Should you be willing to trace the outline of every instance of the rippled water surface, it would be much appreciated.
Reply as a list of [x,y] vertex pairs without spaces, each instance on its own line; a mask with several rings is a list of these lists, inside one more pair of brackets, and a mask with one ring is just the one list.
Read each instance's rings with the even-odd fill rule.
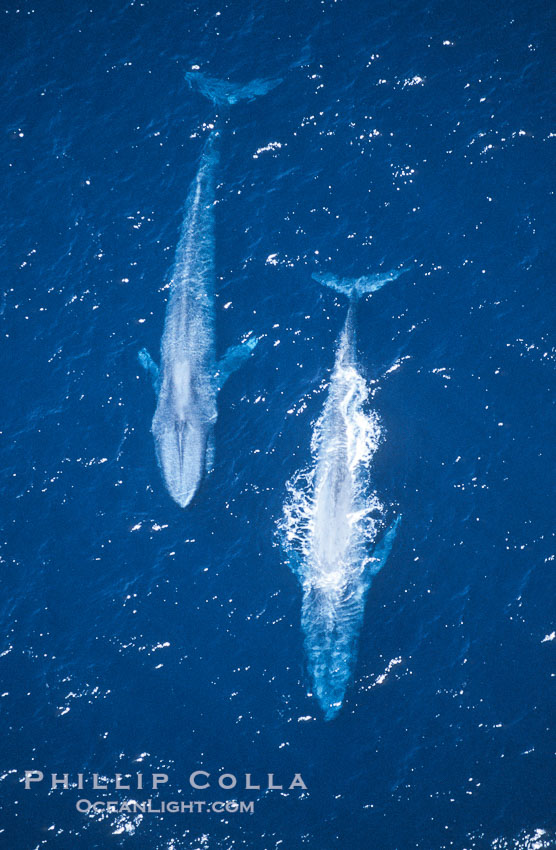
[[[36,2],[21,0],[1,7],[4,173],[0,323],[3,356],[0,704],[2,715],[0,846],[12,850],[198,850],[300,850],[531,850],[552,847],[549,654],[553,652],[554,339],[551,335],[554,222],[553,168],[556,131],[550,5],[543,2],[305,2]],[[274,529],[288,497],[286,482],[311,463],[310,439],[326,398],[346,301],[312,280],[313,272],[355,276],[403,266],[411,270],[358,307],[358,361],[381,431],[368,492],[403,517],[391,555],[369,590],[355,668],[340,713],[326,723],[310,689],[300,622],[301,590],[278,545]],[[264,97],[232,107],[222,133],[215,206],[217,347],[220,353],[250,332],[262,338],[251,358],[226,384],[219,398],[215,467],[185,512],[171,500],[161,479],[150,431],[155,399],[136,353],[159,350],[171,269],[186,197],[216,110],[184,79],[195,69],[241,82],[263,77],[284,79]],[[234,796],[255,802],[255,814],[79,814],[77,799],[228,800]],[[24,769],[63,774],[168,773],[167,789],[129,792],[23,789]],[[195,769],[253,776],[261,791],[192,793],[187,777]],[[268,772],[287,790],[263,790]],[[308,790],[286,788],[299,771]]]

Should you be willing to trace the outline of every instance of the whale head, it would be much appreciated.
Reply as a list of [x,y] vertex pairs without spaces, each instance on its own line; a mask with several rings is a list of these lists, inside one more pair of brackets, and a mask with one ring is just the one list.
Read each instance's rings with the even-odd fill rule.
[[158,460],[167,489],[176,503],[184,508],[192,501],[205,471],[209,431],[207,424],[196,419],[172,418],[161,422],[153,423],[153,433],[155,438]]

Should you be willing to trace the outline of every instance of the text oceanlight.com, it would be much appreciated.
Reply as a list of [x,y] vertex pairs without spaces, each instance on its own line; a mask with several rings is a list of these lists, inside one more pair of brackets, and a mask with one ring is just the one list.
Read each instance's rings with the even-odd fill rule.
[[79,799],[76,803],[76,810],[84,814],[101,814],[108,813],[120,814],[124,813],[131,814],[163,814],[224,813],[231,813],[254,814],[254,801],[247,802],[234,800],[209,802],[205,801],[162,801],[149,799],[145,801],[130,800],[120,801],[93,801],[86,799]]

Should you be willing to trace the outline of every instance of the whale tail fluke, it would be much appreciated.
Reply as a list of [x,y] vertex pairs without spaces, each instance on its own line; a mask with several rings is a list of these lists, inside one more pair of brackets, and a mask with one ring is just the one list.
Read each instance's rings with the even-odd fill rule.
[[369,275],[356,278],[340,278],[328,273],[313,273],[312,278],[322,284],[348,297],[348,298],[357,300],[365,295],[375,292],[387,283],[396,279],[402,274],[410,269],[403,268],[396,270],[392,270],[386,273]]
[[191,88],[195,88],[217,105],[232,105],[242,100],[251,101],[257,97],[265,94],[276,87],[282,82],[282,78],[268,79],[262,78],[253,80],[246,84],[234,84],[224,80],[210,77],[200,72],[186,72],[185,78]]

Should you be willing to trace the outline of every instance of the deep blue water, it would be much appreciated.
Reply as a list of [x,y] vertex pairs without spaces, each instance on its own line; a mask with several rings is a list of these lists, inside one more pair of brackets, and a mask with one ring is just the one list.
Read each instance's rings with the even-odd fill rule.
[[[12,2],[1,8],[5,185],[2,220],[2,478],[0,704],[2,714],[0,846],[8,850],[185,849],[525,850],[555,846],[550,787],[550,654],[553,650],[554,370],[552,259],[555,214],[552,184],[556,122],[549,98],[554,87],[550,6],[543,2],[305,2],[39,2]],[[282,560],[275,536],[288,478],[308,461],[311,429],[322,408],[346,304],[310,279],[315,270],[356,276],[404,263],[412,270],[358,308],[359,353],[385,437],[373,463],[372,487],[404,519],[389,560],[370,590],[353,679],[340,714],[327,724],[308,690],[297,582]],[[215,109],[186,85],[183,74],[196,65],[209,74],[245,82],[258,76],[283,76],[283,83],[263,99],[233,107],[223,136],[216,213],[219,351],[251,331],[263,337],[250,361],[228,381],[220,397],[215,468],[186,512],[170,499],[157,468],[150,427],[155,397],[136,359],[140,347],[159,350],[168,280],[185,201]],[[157,799],[230,799],[231,793],[192,794],[186,779],[194,768],[284,779],[301,772],[309,790],[237,795],[255,802],[255,813],[87,817],[74,810],[81,791],[23,790],[24,769],[52,772],[168,772],[169,786]]]

